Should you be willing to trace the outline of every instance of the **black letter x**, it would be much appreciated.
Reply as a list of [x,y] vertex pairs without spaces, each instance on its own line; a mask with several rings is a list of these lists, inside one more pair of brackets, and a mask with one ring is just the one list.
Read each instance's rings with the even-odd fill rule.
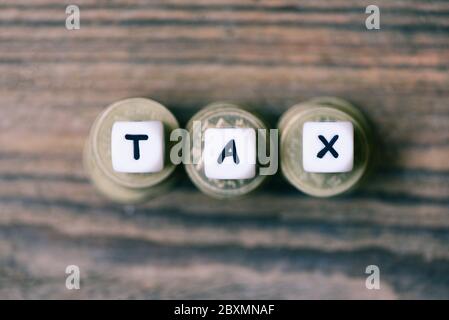
[[328,143],[327,140],[321,135],[318,136],[318,137],[324,145],[325,146],[322,150],[318,152],[317,157],[321,159],[322,158],[323,158],[325,154],[329,151],[334,157],[334,158],[338,158],[339,155],[333,147],[334,144],[337,140],[339,136],[337,135],[335,135]]
[[133,149],[134,159],[137,160],[140,158],[140,154],[139,141],[142,140],[148,140],[148,135],[136,135],[126,134],[125,137],[126,140],[132,140],[133,142]]

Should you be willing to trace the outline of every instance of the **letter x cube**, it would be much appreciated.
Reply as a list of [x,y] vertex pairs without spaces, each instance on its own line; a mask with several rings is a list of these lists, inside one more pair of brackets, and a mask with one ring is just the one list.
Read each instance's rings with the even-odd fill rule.
[[303,167],[306,172],[321,173],[333,173],[348,172],[353,169],[354,155],[354,134],[353,123],[346,121],[335,122],[306,122],[303,126],[303,150]]

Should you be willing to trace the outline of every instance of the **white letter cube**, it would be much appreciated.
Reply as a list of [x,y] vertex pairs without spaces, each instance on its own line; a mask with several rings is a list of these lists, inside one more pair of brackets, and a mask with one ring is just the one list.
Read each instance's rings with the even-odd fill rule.
[[352,122],[343,121],[339,122],[306,122],[303,126],[303,167],[306,172],[321,173],[333,173],[348,172],[353,169],[354,155],[354,131]]
[[111,135],[111,156],[113,169],[118,172],[131,173],[153,173],[161,171],[164,165],[164,156],[165,148],[163,124],[159,121],[118,121],[113,124]]
[[256,136],[254,128],[210,128],[205,131],[203,157],[204,168],[206,177],[213,179],[250,179],[256,176]]

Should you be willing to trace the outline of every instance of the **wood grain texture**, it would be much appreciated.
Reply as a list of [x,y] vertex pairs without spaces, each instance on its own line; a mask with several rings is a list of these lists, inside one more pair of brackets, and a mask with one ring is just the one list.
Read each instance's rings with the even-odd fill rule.
[[[375,1],[381,9],[381,31],[365,31],[365,7],[373,1],[345,0],[275,0],[241,1],[234,0],[76,1],[81,10],[81,31],[65,30],[65,6],[71,2],[55,0],[3,0],[0,4],[0,298],[291,298],[449,298],[449,1]],[[82,169],[81,149],[95,116],[107,105],[119,99],[136,96],[152,97],[168,106],[183,124],[204,105],[216,100],[230,100],[254,107],[274,128],[278,117],[294,103],[322,95],[340,96],[357,104],[372,122],[378,136],[379,164],[366,184],[352,194],[328,200],[302,196],[277,175],[259,193],[240,201],[220,202],[199,194],[180,167],[178,184],[172,192],[141,207],[121,207],[110,203],[95,192]],[[81,291],[66,291],[64,270],[69,263],[81,266]],[[381,268],[381,291],[365,290],[365,268],[372,263]]]

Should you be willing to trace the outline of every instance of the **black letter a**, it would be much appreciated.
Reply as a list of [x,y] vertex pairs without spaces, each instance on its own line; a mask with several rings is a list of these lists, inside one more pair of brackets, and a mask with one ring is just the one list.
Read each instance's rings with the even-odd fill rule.
[[237,153],[234,139],[228,142],[222,151],[220,156],[218,158],[218,163],[221,164],[224,160],[227,157],[232,155],[234,163],[237,164],[239,164],[239,159]]

